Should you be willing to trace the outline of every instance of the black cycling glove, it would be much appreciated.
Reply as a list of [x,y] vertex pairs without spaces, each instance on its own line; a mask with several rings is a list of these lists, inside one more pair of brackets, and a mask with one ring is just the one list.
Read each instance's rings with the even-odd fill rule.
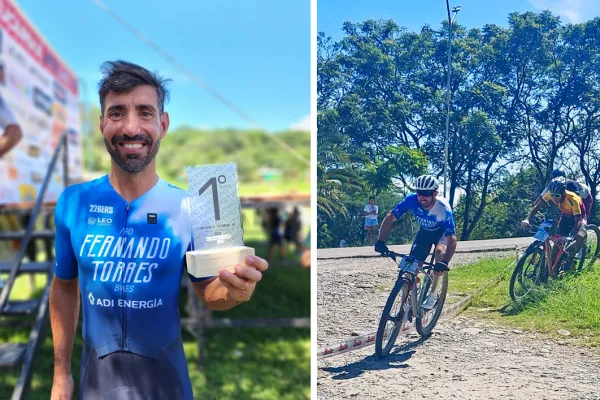
[[441,272],[449,270],[449,268],[448,263],[442,261],[438,261],[434,266],[434,271],[439,272]]
[[375,244],[375,251],[383,254],[390,252],[387,246],[383,240],[378,240]]

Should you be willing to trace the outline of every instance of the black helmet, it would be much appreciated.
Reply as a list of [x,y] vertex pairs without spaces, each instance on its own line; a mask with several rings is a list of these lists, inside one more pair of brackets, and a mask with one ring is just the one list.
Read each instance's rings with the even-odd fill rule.
[[560,168],[556,168],[558,169],[554,169],[551,174],[551,179],[553,179],[559,177],[566,177],[566,174],[564,170]]
[[548,190],[551,195],[556,196],[561,195],[565,193],[567,181],[566,178],[561,176],[556,178],[552,179],[548,186]]

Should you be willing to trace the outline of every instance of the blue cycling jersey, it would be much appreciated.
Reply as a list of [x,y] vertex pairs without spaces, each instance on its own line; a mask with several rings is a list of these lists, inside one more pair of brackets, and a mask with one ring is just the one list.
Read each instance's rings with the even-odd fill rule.
[[[129,203],[116,192],[109,181],[108,175],[93,181],[68,187],[60,196],[55,211],[56,236],[55,245],[56,259],[55,276],[66,281],[78,277],[82,297],[83,335],[85,343],[101,357],[117,351],[126,351],[157,359],[162,351],[174,342],[181,339],[181,332],[178,305],[178,296],[185,267],[185,254],[191,247],[192,238],[187,193],[160,179],[154,187],[140,197]],[[185,363],[182,345],[171,358]],[[184,368],[187,372],[187,366],[175,365],[176,369]],[[194,281],[201,280],[189,276]]]
[[441,197],[437,197],[435,203],[431,209],[427,210],[422,207],[419,202],[416,194],[410,194],[396,205],[392,210],[392,214],[398,219],[407,211],[411,211],[417,220],[421,228],[425,230],[431,231],[443,229],[445,235],[451,235],[455,234],[455,226],[452,209],[447,201]]

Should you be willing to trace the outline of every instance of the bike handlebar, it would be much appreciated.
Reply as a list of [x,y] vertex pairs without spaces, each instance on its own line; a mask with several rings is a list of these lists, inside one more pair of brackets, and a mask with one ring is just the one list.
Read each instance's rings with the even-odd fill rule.
[[[397,261],[397,257],[411,257],[410,255],[401,253],[398,253],[391,250],[389,250],[385,253],[381,253],[382,258],[383,257],[387,257],[392,258],[395,262]],[[431,268],[435,267],[433,266],[435,265],[427,261],[418,261],[422,263],[423,267]]]

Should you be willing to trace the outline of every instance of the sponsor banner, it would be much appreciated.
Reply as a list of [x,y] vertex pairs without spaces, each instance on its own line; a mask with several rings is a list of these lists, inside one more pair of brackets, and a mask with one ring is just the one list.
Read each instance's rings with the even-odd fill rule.
[[[68,146],[68,170],[70,179],[81,178],[83,161],[79,107],[78,79],[50,47],[27,18],[11,0],[0,0],[0,133],[10,124],[17,123],[23,131],[23,138],[17,147],[0,159],[0,171],[6,171],[6,179],[0,180],[0,204],[34,201],[40,190],[51,159],[63,132],[67,132]],[[59,159],[49,183],[44,202],[55,202],[63,189],[62,175],[63,163]]]

